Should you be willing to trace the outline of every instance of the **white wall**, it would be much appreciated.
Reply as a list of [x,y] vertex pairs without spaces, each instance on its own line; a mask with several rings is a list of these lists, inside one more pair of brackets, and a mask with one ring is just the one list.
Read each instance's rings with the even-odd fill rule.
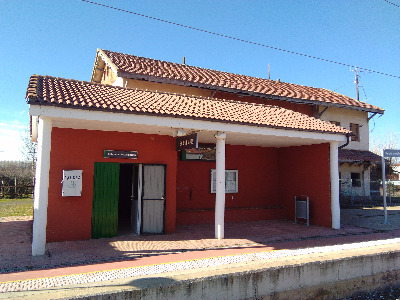
[[[339,172],[341,173],[340,188],[341,193],[345,195],[352,196],[370,196],[370,168],[364,169],[364,165],[351,165],[346,163],[339,166]],[[352,172],[361,174],[361,187],[352,187],[351,174]]]
[[[329,107],[321,116],[321,120],[326,121],[335,121],[340,122],[340,126],[350,130],[350,123],[355,123],[360,125],[360,141],[350,141],[349,145],[343,149],[364,150],[369,150],[369,124],[367,120],[368,118],[368,113],[360,111],[342,108]],[[320,111],[324,108],[321,106]]]

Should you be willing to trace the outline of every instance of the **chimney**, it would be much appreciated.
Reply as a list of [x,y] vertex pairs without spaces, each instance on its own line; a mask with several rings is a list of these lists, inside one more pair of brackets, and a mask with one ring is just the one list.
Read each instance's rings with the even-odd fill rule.
[[185,56],[183,56],[183,65],[187,64],[185,62]]
[[280,83],[280,79],[277,79],[276,82],[279,83]]

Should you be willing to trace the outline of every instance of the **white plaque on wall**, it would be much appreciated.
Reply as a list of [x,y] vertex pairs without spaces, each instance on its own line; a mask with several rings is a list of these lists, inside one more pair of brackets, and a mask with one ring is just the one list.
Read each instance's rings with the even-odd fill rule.
[[81,196],[82,190],[82,170],[63,170],[62,191],[62,196]]

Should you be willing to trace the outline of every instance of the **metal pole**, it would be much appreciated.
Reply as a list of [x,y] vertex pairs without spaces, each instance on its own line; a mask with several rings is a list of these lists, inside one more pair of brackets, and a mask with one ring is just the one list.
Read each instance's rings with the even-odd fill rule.
[[382,158],[382,182],[383,196],[383,200],[384,218],[384,223],[382,224],[388,224],[387,213],[386,197],[386,193],[385,170],[385,164],[384,153],[384,149],[382,149],[382,154],[381,152]]
[[357,68],[355,68],[355,81],[356,85],[357,97],[357,101],[359,101],[359,82]]

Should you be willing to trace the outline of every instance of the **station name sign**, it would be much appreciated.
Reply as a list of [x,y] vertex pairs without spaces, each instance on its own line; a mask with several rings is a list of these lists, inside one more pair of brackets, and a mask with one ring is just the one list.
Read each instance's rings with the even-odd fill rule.
[[124,151],[108,150],[104,150],[104,158],[118,158],[133,159],[137,159],[138,153],[137,151]]
[[400,157],[400,149],[384,149],[383,152],[383,156],[386,157]]
[[198,148],[198,138],[197,133],[196,133],[188,135],[177,137],[176,140],[176,149],[179,150],[195,149]]

